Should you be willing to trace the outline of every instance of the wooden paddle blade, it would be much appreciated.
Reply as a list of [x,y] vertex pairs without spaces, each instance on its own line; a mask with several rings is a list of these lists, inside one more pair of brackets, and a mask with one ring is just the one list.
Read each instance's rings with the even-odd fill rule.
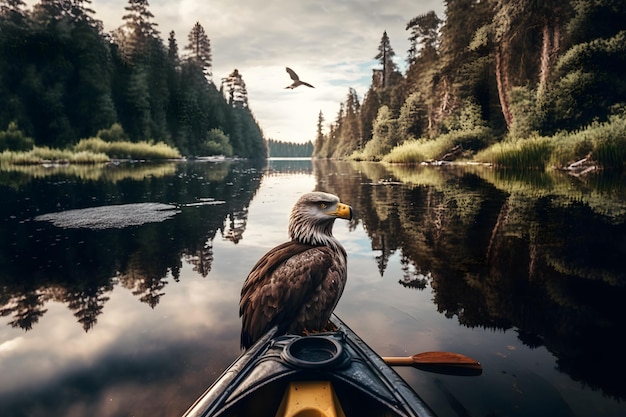
[[476,368],[482,368],[479,362],[467,356],[458,353],[434,351],[436,352],[425,352],[413,355],[411,358],[415,363],[426,364],[437,364],[450,366],[454,366]]
[[383,359],[388,365],[395,366],[412,366],[418,369],[431,372],[450,375],[475,376],[482,374],[482,367],[479,362],[471,358],[461,354],[449,352],[424,352],[408,357],[383,357]]

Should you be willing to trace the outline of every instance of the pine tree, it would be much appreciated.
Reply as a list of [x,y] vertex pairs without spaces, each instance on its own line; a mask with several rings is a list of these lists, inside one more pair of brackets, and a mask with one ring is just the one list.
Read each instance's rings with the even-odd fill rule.
[[321,157],[321,152],[324,146],[325,137],[323,132],[323,128],[324,118],[323,113],[320,109],[318,116],[316,138],[314,143],[314,147],[312,155],[315,157]]
[[241,75],[237,69],[233,69],[235,70],[227,77],[222,80],[222,87],[227,95],[228,104],[232,107],[237,108],[246,108],[248,105],[248,100],[246,86],[244,81]]
[[383,68],[382,69],[381,78],[382,76],[380,87],[385,88],[389,86],[390,76],[393,72],[397,71],[397,65],[394,63],[393,58],[396,55],[391,46],[389,38],[385,30],[380,42],[378,49],[378,54],[373,58],[379,60]]
[[[409,42],[411,46],[408,58],[409,67],[406,76],[406,81],[413,93],[417,92],[424,98],[423,103],[427,107],[428,128],[433,129],[435,119],[441,120],[448,104],[449,85],[448,80],[443,77],[440,71],[439,54],[440,39],[439,34],[439,28],[442,22],[433,10],[425,14],[415,17],[407,23],[406,30],[410,30]],[[405,110],[413,105],[409,96],[405,96],[400,111]],[[407,120],[402,121],[405,126],[411,123]],[[406,131],[403,135],[410,132]]]
[[373,123],[376,118],[378,110],[382,103],[377,90],[372,82],[372,86],[365,96],[360,107],[360,123],[362,135],[362,140],[360,146],[361,150],[365,144],[371,140],[372,136]]
[[170,62],[176,69],[180,69],[180,60],[178,50],[178,46],[175,35],[175,31],[171,30],[168,39],[168,47],[167,52],[168,58]]
[[[178,52],[178,47],[174,31],[171,31],[168,38],[167,57],[167,88],[169,92],[169,101],[167,107],[167,125],[173,141],[174,145],[178,147],[178,142],[181,122],[180,117],[179,99],[181,78],[180,80],[181,64]],[[178,150],[186,149],[186,144]]]
[[361,147],[362,143],[362,136],[359,111],[360,113],[360,105],[356,90],[350,87],[343,111],[343,116],[340,123],[341,129],[339,132],[338,144],[334,156],[342,157],[350,155],[353,152]]
[[411,63],[417,58],[418,54],[424,57],[429,57],[437,54],[437,50],[439,42],[439,35],[438,31],[442,22],[433,10],[425,14],[420,15],[410,20],[405,29],[411,31],[409,36],[410,48],[408,51],[408,62]]
[[128,13],[123,16],[124,25],[114,32],[113,37],[115,46],[122,58],[118,70],[116,101],[122,124],[133,140],[154,140],[171,142],[171,135],[168,129],[167,112],[171,93],[168,87],[169,60],[167,51],[156,28],[157,24],[151,21],[154,16],[149,10],[148,0],[129,0],[128,5],[125,9]]
[[188,60],[191,60],[197,64],[202,70],[208,80],[212,80],[212,59],[210,41],[204,29],[197,21],[187,37],[189,42],[185,48],[189,53]]
[[41,25],[46,25],[51,22],[65,21],[66,22],[76,22],[83,21],[92,23],[94,27],[102,28],[101,23],[91,18],[90,15],[95,13],[93,9],[90,9],[87,5],[91,3],[91,0],[41,0],[33,9],[36,21]]
[[[446,0],[446,19],[441,28],[438,65],[439,69],[439,80],[437,84],[439,116],[444,118],[459,110],[463,102],[471,98],[481,106],[482,111],[489,119],[492,125],[503,125],[504,123],[497,96],[493,92],[497,91],[493,71],[493,56],[488,50],[488,42],[480,42],[481,35],[486,39],[486,29],[493,18],[493,10],[488,2],[477,2],[473,0]],[[423,96],[426,102],[429,96]],[[431,124],[435,123],[432,117]],[[416,73],[421,72],[416,68]]]
[[329,133],[329,138],[326,144],[327,145],[326,149],[327,151],[328,157],[334,157],[338,156],[337,150],[341,144],[342,138],[344,118],[345,112],[345,104],[342,102],[339,107],[336,118]]
[[118,32],[118,41],[123,40],[122,49],[126,58],[131,59],[132,61],[144,58],[148,58],[150,51],[150,40],[158,37],[159,33],[156,27],[158,25],[150,20],[155,16],[149,11],[149,4],[148,0],[128,0],[129,5],[124,8],[128,13],[121,18],[126,22],[123,29]]
[[22,128],[32,135],[32,125],[27,114],[24,104],[24,88],[20,86],[25,77],[27,55],[24,46],[32,35],[31,29],[24,10],[25,3],[21,0],[0,0],[0,104],[0,130],[4,129],[13,121],[18,122]]

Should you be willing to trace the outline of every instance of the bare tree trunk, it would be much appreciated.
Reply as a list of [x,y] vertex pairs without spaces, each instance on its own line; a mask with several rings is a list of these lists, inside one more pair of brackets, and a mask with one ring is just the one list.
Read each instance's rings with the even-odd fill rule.
[[546,21],[543,26],[542,37],[542,46],[540,62],[540,71],[539,84],[537,92],[537,96],[542,97],[546,89],[551,66],[552,39],[549,26]]
[[501,44],[496,47],[495,59],[496,63],[496,78],[499,97],[501,107],[506,124],[508,129],[511,126],[513,117],[510,108],[508,95],[510,90],[509,72],[509,62],[510,60],[508,56],[509,53],[506,46]]
[[553,57],[556,57],[559,51],[560,45],[561,34],[560,25],[560,21],[557,19],[554,26],[552,35],[553,33],[552,49],[551,53]]
[[560,31],[558,19],[552,28],[546,21],[543,26],[542,37],[542,46],[540,66],[540,77],[537,94],[538,99],[546,92],[548,82],[554,65],[555,58],[558,54],[561,34]]
[[435,110],[433,109],[433,105],[431,100],[430,100],[426,102],[427,110],[427,116],[428,122],[427,129],[429,133],[430,134],[434,124],[434,114]]
[[450,88],[451,90],[450,84],[447,77],[443,77],[442,81],[443,87],[443,96],[441,101],[440,112],[440,113],[443,117],[443,115],[447,110],[449,105],[450,95]]

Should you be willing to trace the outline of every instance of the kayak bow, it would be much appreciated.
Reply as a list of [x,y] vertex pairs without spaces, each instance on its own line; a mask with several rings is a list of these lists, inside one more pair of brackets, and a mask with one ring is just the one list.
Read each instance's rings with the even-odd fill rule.
[[331,321],[337,330],[308,336],[288,335],[276,336],[276,328],[272,329],[240,356],[186,412],[184,417],[233,416],[369,416],[425,417],[434,417],[434,414],[426,404],[396,372],[341,320],[333,314]]

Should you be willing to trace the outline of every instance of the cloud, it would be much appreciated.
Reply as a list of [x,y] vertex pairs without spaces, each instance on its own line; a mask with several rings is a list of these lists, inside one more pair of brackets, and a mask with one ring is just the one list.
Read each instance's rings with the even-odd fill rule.
[[[0,331],[0,368],[4,377],[0,379],[0,396],[22,391],[27,387],[41,386],[69,375],[78,370],[86,370],[112,356],[131,356],[140,351],[142,357],[153,351],[162,351],[186,341],[197,341],[201,334],[217,335],[227,333],[238,327],[237,305],[241,284],[229,275],[233,268],[223,271],[218,261],[209,281],[193,271],[191,265],[184,262],[180,278],[185,285],[174,282],[169,276],[164,296],[153,314],[144,314],[143,310],[150,308],[141,302],[130,291],[118,285],[113,291],[106,294],[109,298],[104,307],[105,313],[99,316],[97,325],[86,334],[65,303],[49,302],[45,306],[48,311],[32,331],[25,333],[19,329],[10,328],[4,324]],[[236,257],[236,251],[230,251],[229,256]]]
[[[399,65],[404,63],[408,46],[406,23],[413,17],[433,10],[443,19],[444,4],[442,0],[415,1],[407,0],[288,1],[284,0],[268,0],[261,3],[256,0],[242,0],[235,2],[228,0],[183,0],[176,3],[166,0],[152,0],[149,6],[164,40],[174,29],[179,48],[182,53],[189,32],[197,21],[202,25],[211,41],[212,48],[214,81],[218,86],[221,79],[237,68],[242,75],[248,90],[250,107],[267,137],[287,141],[304,142],[315,138],[318,113],[322,111],[326,120],[326,126],[336,118],[340,102],[344,101],[350,87],[354,88],[362,99],[371,82],[371,69],[378,67],[374,59],[383,31],[387,31]],[[94,0],[91,6],[107,32],[121,26],[127,1],[121,0]],[[308,89],[283,90],[290,80],[284,69],[285,65],[293,68],[302,78],[315,86],[315,90]],[[34,4],[35,0],[27,0],[28,5]]]

